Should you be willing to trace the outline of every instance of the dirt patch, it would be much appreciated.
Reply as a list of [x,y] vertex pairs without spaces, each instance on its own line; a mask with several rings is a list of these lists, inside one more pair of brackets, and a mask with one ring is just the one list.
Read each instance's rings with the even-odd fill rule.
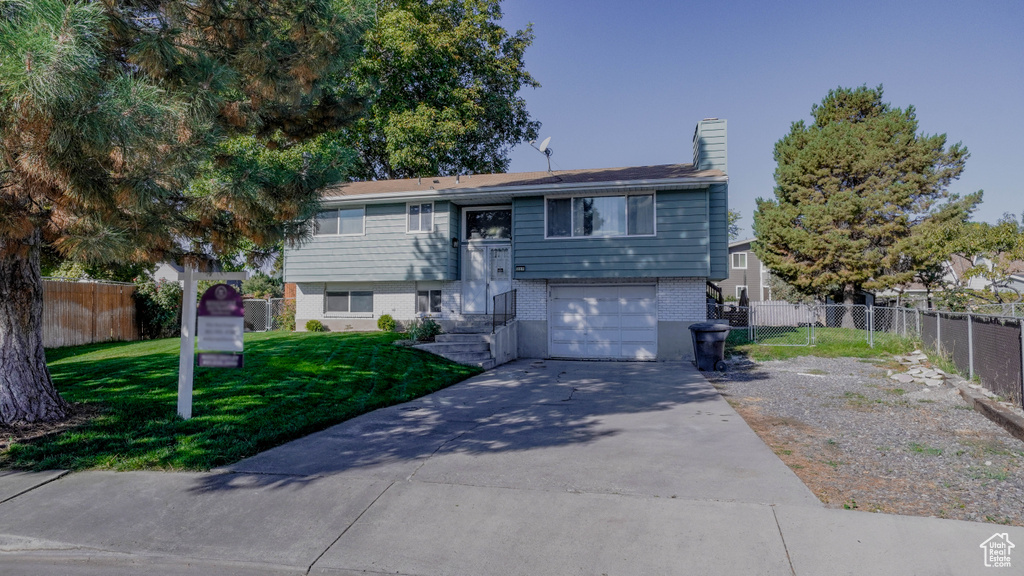
[[827,507],[897,514],[940,517],[1024,526],[1024,443],[969,408],[953,387],[929,388],[915,384],[898,384],[889,379],[885,370],[853,359],[802,358],[761,363],[734,362],[729,372],[708,378],[760,437]]
[[94,405],[78,403],[71,405],[72,413],[70,417],[63,421],[55,423],[48,422],[22,423],[11,425],[0,424],[0,452],[7,450],[14,443],[28,443],[84,425],[98,416],[102,413],[102,409]]

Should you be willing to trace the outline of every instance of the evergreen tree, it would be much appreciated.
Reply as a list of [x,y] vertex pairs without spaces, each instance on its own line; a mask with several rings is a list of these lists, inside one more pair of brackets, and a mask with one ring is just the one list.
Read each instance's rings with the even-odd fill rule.
[[344,163],[353,159],[337,143],[336,133],[361,110],[362,103],[343,89],[361,37],[372,17],[372,6],[359,0],[239,0],[225,4],[216,0],[0,0],[0,422],[55,420],[67,415],[69,407],[54,390],[42,345],[41,251],[52,250],[61,258],[86,263],[178,261],[203,267],[214,258],[243,249],[254,264],[268,255],[274,243],[299,239],[310,232],[309,218],[318,208],[318,188],[343,176]]
[[909,238],[928,229],[924,224],[939,218],[954,218],[957,210],[944,210],[943,201],[951,198],[947,186],[961,174],[969,154],[960,143],[947,147],[945,135],[920,135],[914,108],[898,109],[883,101],[883,87],[836,88],[810,110],[814,120],[809,126],[801,120],[792,124],[789,134],[775,144],[775,199],[758,199],[753,225],[757,240],[753,250],[774,273],[801,292],[816,295],[831,293],[851,305],[855,291],[882,289],[909,281],[915,271],[904,263],[913,245]]

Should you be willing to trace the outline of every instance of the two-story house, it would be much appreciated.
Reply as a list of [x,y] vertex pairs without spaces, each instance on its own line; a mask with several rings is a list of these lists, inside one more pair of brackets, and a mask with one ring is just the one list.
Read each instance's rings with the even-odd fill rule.
[[548,172],[494,174],[346,183],[325,190],[315,238],[302,246],[285,250],[285,281],[296,285],[297,326],[301,329],[308,319],[319,319],[329,330],[376,330],[376,319],[387,313],[401,324],[426,315],[436,317],[447,331],[493,312],[494,297],[515,289],[519,357],[603,359],[674,359],[693,358],[689,324],[705,320],[706,282],[728,277],[726,121],[708,118],[697,125],[693,138],[694,164],[682,164]]
[[772,301],[771,289],[769,282],[770,270],[764,266],[752,249],[751,244],[755,240],[751,238],[729,243],[729,272],[728,277],[719,283],[723,295],[726,299],[739,301],[742,293],[745,289],[749,302]]

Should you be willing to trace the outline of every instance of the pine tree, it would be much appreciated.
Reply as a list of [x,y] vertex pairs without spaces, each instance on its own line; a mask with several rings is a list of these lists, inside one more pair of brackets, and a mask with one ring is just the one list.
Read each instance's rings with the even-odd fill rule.
[[362,101],[343,89],[362,34],[372,21],[372,5],[358,0],[240,0],[228,4],[213,0],[0,0],[0,422],[57,420],[70,410],[55,390],[46,366],[42,340],[41,251],[54,251],[61,258],[87,263],[177,261],[202,267],[220,255],[243,251],[253,263],[269,255],[276,242],[296,240],[309,233],[309,218],[318,209],[318,188],[339,178],[352,156],[337,143],[336,133],[362,110]]
[[947,148],[945,135],[920,135],[914,108],[898,109],[883,101],[883,88],[836,88],[811,110],[814,122],[807,126],[802,120],[792,124],[789,134],[775,144],[775,199],[758,199],[753,225],[757,239],[753,250],[772,272],[806,295],[834,294],[849,305],[858,289],[881,289],[909,281],[915,271],[904,263],[913,244],[907,240],[927,222],[956,216],[957,210],[945,210],[942,201],[949,199],[948,185],[961,174],[969,154],[959,142]]

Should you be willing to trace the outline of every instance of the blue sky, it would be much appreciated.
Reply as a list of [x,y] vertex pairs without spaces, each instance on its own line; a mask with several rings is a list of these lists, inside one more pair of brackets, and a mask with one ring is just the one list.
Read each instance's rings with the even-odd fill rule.
[[[983,188],[986,197],[974,219],[994,222],[1005,212],[1024,212],[1024,3],[1019,0],[803,2],[726,1],[562,2],[551,0],[505,0],[503,26],[519,30],[532,21],[536,37],[526,56],[527,68],[543,86],[522,92],[532,116],[542,122],[541,138],[550,136],[555,170],[691,162],[693,126],[704,116],[728,119],[730,186],[730,206],[741,211],[744,235],[748,235],[756,197],[773,197],[773,144],[786,134],[792,121],[810,118],[810,108],[836,86],[884,85],[886,101],[897,107],[916,107],[920,133],[945,133],[950,143],[962,141],[972,153],[963,176],[949,189],[962,195]],[[541,170],[546,166],[542,154],[522,144],[512,152],[511,172]]]

